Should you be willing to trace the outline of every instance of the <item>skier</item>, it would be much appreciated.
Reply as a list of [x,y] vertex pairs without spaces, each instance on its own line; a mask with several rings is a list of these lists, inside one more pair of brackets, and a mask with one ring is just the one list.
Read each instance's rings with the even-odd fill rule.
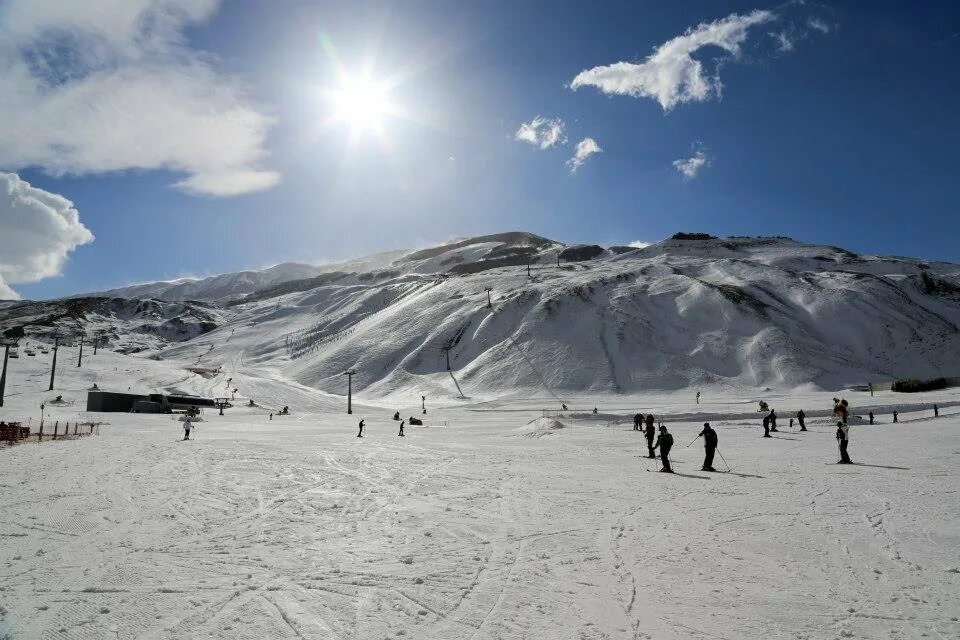
[[271,412],[269,415],[269,419],[271,422],[274,414]]
[[893,411],[893,423],[898,423],[898,413],[897,411]]
[[394,415],[393,414],[393,419],[394,421],[398,421],[400,420],[400,416],[399,411],[396,411]]
[[183,440],[185,441],[190,439],[190,432],[193,425],[189,417],[183,422],[184,430],[184,435]]
[[641,430],[641,426],[643,423],[643,413],[636,413],[634,419],[633,430]]
[[838,440],[841,458],[839,462],[841,464],[851,464],[852,462],[848,455],[847,450],[849,438],[849,427],[846,422],[838,421],[836,436]]
[[778,431],[776,427],[776,421],[777,417],[774,410],[772,408],[769,415],[770,423],[770,431],[774,432]]
[[835,415],[841,419],[845,424],[848,422],[848,411],[849,413],[848,403],[845,399],[841,399],[839,403],[835,405]]
[[401,437],[405,437],[404,432],[404,422],[402,419],[400,422],[398,436]]
[[794,424],[794,418],[791,417],[789,421],[789,425],[790,429],[792,429]]
[[645,436],[646,438],[648,450],[648,458],[654,459],[655,457],[654,447],[653,445],[656,432],[653,423],[652,414],[648,414],[646,424]]
[[796,414],[799,425],[801,431],[806,431],[805,422],[805,414],[801,408]]
[[597,415],[598,413],[598,408],[596,407],[594,407],[593,412],[594,415]]
[[696,395],[696,404],[699,405],[700,401],[701,392],[697,390]]
[[871,397],[875,396],[874,395],[874,389],[872,383],[868,383],[868,387]]
[[764,416],[762,421],[762,425],[764,430],[764,433],[763,437],[768,438],[773,437],[770,435],[769,424],[769,416]]
[[875,419],[874,414],[871,410],[868,415],[869,419],[869,423],[870,425],[874,425],[874,421]]
[[357,437],[362,439],[363,435],[364,421],[365,420],[361,419],[358,425],[359,429]]
[[934,417],[939,417],[939,412],[938,405],[936,404],[933,405]]
[[660,472],[673,473],[669,460],[669,453],[673,445],[673,436],[667,430],[666,425],[660,425],[660,434],[652,449],[660,448],[661,455],[661,459],[663,466]]
[[709,422],[705,422],[702,430],[699,435],[704,437],[705,452],[705,456],[702,468],[703,471],[716,471],[712,466],[713,460],[718,443],[718,437],[716,431],[712,429]]

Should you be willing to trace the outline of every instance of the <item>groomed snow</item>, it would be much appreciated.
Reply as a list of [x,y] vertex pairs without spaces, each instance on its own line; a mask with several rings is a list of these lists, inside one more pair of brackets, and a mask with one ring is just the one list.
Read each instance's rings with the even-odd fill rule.
[[[77,369],[74,350],[63,349],[57,392],[45,393],[48,362],[39,357],[14,361],[0,420],[38,416],[39,402],[47,400],[48,419],[106,418],[101,436],[0,449],[0,622],[14,638],[224,638],[729,638],[960,638],[960,496],[956,468],[960,454],[960,397],[956,391],[915,395],[845,393],[856,411],[916,403],[895,426],[884,413],[873,427],[853,422],[850,450],[856,466],[838,466],[834,428],[826,418],[810,418],[807,434],[788,427],[789,411],[828,409],[832,393],[767,394],[704,388],[703,405],[693,404],[693,391],[628,398],[620,396],[574,398],[558,429],[539,410],[556,402],[541,396],[434,407],[428,397],[428,427],[409,426],[403,439],[390,415],[419,416],[419,397],[378,409],[374,398],[362,397],[353,416],[343,415],[344,401],[232,361],[220,378],[206,379],[178,370],[178,365],[103,352]],[[208,411],[189,442],[180,442],[182,424],[168,416],[82,413],[85,389],[96,380],[104,389],[223,391],[228,373],[244,397],[280,397],[295,413],[269,420],[266,408],[235,408],[222,417]],[[630,419],[637,410],[684,417],[666,422],[676,438],[674,475],[658,473]],[[733,472],[710,474],[699,471],[703,453],[700,441],[687,448],[707,416],[718,430],[721,453]],[[780,413],[780,434],[762,440],[756,398],[766,398]],[[367,418],[365,438],[355,438],[358,418]],[[48,400],[60,392],[69,404],[53,407]],[[546,427],[550,437],[516,437]],[[929,406],[938,401],[942,417],[933,419]]]

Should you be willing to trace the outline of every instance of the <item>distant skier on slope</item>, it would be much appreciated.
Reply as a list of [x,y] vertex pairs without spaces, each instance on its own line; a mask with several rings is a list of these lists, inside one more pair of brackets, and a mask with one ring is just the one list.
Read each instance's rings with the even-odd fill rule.
[[768,438],[773,437],[770,435],[769,422],[770,422],[769,415],[763,417],[762,424],[764,431],[763,437]]
[[666,425],[659,425],[660,434],[652,449],[660,448],[661,459],[663,467],[660,472],[673,473],[669,460],[669,454],[674,442],[673,437],[667,430]]
[[801,408],[796,415],[801,432],[802,431],[806,431],[805,422],[805,413]]
[[836,437],[838,441],[841,459],[840,459],[839,463],[844,464],[851,464],[852,462],[848,455],[847,451],[849,439],[849,426],[844,421],[838,421],[837,427]]
[[868,415],[869,419],[869,423],[870,425],[874,425],[875,418],[874,414],[871,410]]
[[718,444],[718,437],[716,431],[712,429],[709,422],[705,422],[702,430],[699,435],[704,437],[705,452],[705,456],[702,468],[703,471],[715,471],[712,464]]
[[363,430],[365,423],[363,419],[361,419],[358,425],[359,429],[357,437],[362,439],[363,435]]
[[653,445],[656,433],[652,418],[653,418],[652,414],[648,414],[647,418],[645,434],[648,450],[648,458],[654,459],[655,457],[654,447]]
[[893,423],[898,423],[898,412],[895,410],[892,415],[893,417]]
[[699,405],[700,403],[701,392],[697,390],[696,395],[696,404]]
[[934,417],[939,417],[939,409],[937,404],[935,404],[933,405]]
[[184,420],[183,426],[184,428],[184,435],[183,440],[185,441],[190,439],[190,432],[193,426],[193,425],[189,416]]
[[405,437],[404,432],[404,422],[402,419],[400,422],[398,436],[401,437]]
[[633,430],[637,431],[641,430],[641,426],[644,418],[642,413],[638,413],[634,415]]
[[772,408],[769,414],[770,428],[770,432],[777,432],[776,422],[777,418],[775,412]]

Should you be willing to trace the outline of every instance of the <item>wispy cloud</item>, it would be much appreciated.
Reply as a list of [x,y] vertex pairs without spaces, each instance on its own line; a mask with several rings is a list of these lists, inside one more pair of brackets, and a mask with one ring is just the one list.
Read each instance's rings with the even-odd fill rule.
[[84,2],[6,0],[0,22],[0,159],[0,167],[40,167],[52,174],[86,174],[138,169],[164,169],[186,175],[175,186],[190,193],[227,196],[266,189],[278,183],[280,175],[263,167],[266,135],[273,120],[253,105],[239,81],[220,72],[212,55],[190,48],[183,34],[185,27],[205,21],[215,13],[220,0],[88,0]]
[[572,173],[576,172],[586,161],[592,155],[602,152],[602,149],[593,138],[587,137],[578,142],[574,150],[574,154],[566,163]]
[[539,115],[529,122],[521,124],[514,136],[515,140],[525,142],[545,150],[555,146],[565,144],[567,140],[565,133],[565,124],[560,117],[548,118]]
[[697,148],[694,152],[692,156],[675,160],[672,163],[673,167],[683,176],[685,180],[691,180],[697,177],[700,171],[704,168],[710,166],[710,160],[705,151],[701,148]]
[[78,246],[94,241],[93,235],[80,221],[79,214],[71,201],[59,195],[32,186],[14,173],[0,173],[0,262],[0,299],[19,299],[18,294],[10,288],[9,284],[33,282],[59,274],[70,252]]
[[806,22],[807,26],[821,33],[826,34],[832,32],[832,27],[828,23],[821,19],[815,17],[811,17]]
[[724,51],[727,58],[739,56],[743,44],[752,28],[773,21],[776,17],[772,11],[757,10],[745,15],[734,14],[713,22],[703,23],[660,45],[642,63],[618,62],[610,65],[594,67],[580,72],[570,84],[571,90],[593,85],[605,94],[649,98],[656,100],[664,110],[669,110],[679,104],[704,101],[721,91],[722,86],[716,68],[711,75],[704,68],[704,64],[692,55],[705,47],[718,47]]

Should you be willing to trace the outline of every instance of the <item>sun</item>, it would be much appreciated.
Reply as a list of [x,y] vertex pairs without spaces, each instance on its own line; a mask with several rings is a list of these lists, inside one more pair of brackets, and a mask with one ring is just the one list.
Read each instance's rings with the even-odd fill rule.
[[394,111],[389,99],[387,84],[370,78],[361,76],[343,78],[339,87],[329,93],[332,104],[334,121],[344,123],[350,126],[354,133],[359,134],[367,131],[378,133],[382,131],[385,118]]

